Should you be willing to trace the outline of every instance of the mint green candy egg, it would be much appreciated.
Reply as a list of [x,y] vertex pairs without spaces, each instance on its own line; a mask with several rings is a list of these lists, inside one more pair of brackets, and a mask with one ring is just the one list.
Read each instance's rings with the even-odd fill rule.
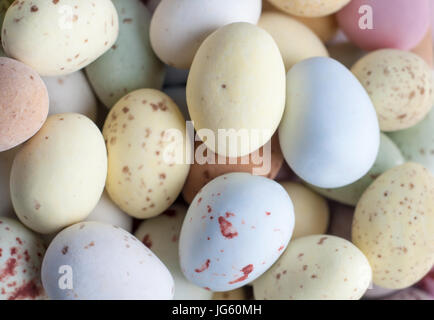
[[404,156],[405,160],[415,162],[421,164],[428,169],[434,174],[434,109],[432,109],[425,119],[417,125],[407,129],[387,134],[394,141]]
[[310,185],[311,188],[320,194],[328,198],[344,204],[355,206],[365,190],[378,176],[389,169],[404,163],[404,159],[400,151],[393,141],[389,137],[382,133],[380,136],[380,148],[375,162],[373,166],[365,176],[351,184],[343,187],[332,189],[327,189],[315,187]]
[[119,16],[119,23],[120,29],[118,38],[115,44],[102,56],[86,68],[86,72],[91,83],[99,99],[110,109],[121,98],[126,94],[137,89],[148,88],[161,89],[164,80],[165,70],[163,63],[158,60],[151,47],[149,37],[149,28],[151,16],[148,10],[140,0],[112,0]]

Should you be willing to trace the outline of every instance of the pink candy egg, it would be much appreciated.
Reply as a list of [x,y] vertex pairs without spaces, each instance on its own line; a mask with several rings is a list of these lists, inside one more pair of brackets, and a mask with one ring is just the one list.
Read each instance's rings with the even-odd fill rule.
[[382,48],[391,48],[403,50],[409,50],[415,47],[424,37],[430,25],[430,7],[429,0],[383,0],[379,1],[365,0],[353,0],[350,4],[343,8],[337,15],[339,25],[349,39],[361,48],[365,50],[374,50]]
[[34,70],[22,63],[9,58],[0,57],[0,152],[10,149],[22,143],[34,135],[41,127],[45,121],[48,113],[49,101],[47,89],[43,81],[40,77]]

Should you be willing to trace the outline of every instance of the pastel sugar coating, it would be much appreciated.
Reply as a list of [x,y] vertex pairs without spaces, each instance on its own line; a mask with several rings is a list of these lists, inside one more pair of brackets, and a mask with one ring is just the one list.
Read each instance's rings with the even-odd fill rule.
[[297,64],[287,73],[287,96],[285,113],[279,128],[279,136],[281,148],[286,161],[294,172],[302,179],[313,185],[324,188],[337,188],[355,182],[367,173],[374,163],[379,149],[380,134],[375,110],[366,92],[356,78],[340,63],[332,59],[324,57],[317,57],[307,59]]
[[134,235],[140,240],[150,249],[155,253],[168,268],[174,278],[175,288],[174,300],[210,300],[213,294],[211,291],[204,289],[193,284],[186,279],[181,270],[179,259],[179,237],[181,229],[187,210],[185,206],[176,203],[160,216],[142,222]]
[[38,74],[29,67],[15,60],[4,57],[0,57],[0,112],[1,116],[0,121],[0,152],[10,149],[24,142],[34,135],[41,127],[45,121],[48,113],[49,103],[47,88]]
[[69,74],[83,68],[92,62],[110,48],[114,43],[118,35],[118,16],[115,8],[110,0],[84,1],[79,4],[74,0],[51,1],[41,0],[23,0],[16,1],[9,7],[4,20],[2,31],[2,41],[3,47],[8,56],[23,62],[36,70],[41,76],[53,76]]
[[[174,291],[173,279],[170,273],[160,260],[145,246],[131,234],[121,228],[98,222],[81,222],[61,231],[51,243],[47,250],[42,266],[42,281],[48,295],[52,300],[168,300],[172,299]],[[74,288],[60,288],[59,283],[68,284],[68,276]],[[68,265],[71,269],[60,269]],[[62,275],[58,270],[64,270]]]
[[372,272],[368,261],[361,251],[350,242],[338,237],[327,235],[312,235],[293,240],[277,263],[272,266],[263,276],[253,283],[255,299],[260,300],[266,299],[285,300],[359,300],[368,288],[372,278]]
[[10,173],[13,161],[15,156],[19,149],[19,147],[6,151],[0,153],[0,217],[13,217],[13,208],[10,196]]
[[27,143],[20,150],[16,156],[11,169],[10,184],[12,202],[16,213],[21,222],[32,230],[45,234],[52,233],[86,218],[95,207],[103,191],[107,172],[107,158],[104,140],[100,131],[91,120],[80,114],[68,113],[50,116],[40,131]]
[[104,191],[97,205],[90,214],[84,221],[92,221],[101,222],[117,226],[129,232],[132,232],[133,226],[133,219],[114,204],[106,192]]
[[[338,22],[340,27],[352,42],[365,50],[373,50],[385,48],[391,48],[403,50],[409,50],[413,48],[421,41],[429,27],[430,22],[429,11],[429,0],[417,0],[413,1],[399,0],[384,0],[380,1],[360,0],[352,0],[347,6],[337,13]],[[360,23],[364,26],[366,23],[366,16],[367,12],[364,6],[369,6],[370,10],[368,15],[372,20],[372,29],[366,28],[360,28]]]
[[149,28],[151,17],[149,12],[145,6],[138,0],[112,0],[119,16],[119,35],[115,44],[102,56],[86,68],[86,72],[92,85],[101,101],[109,108],[113,107],[118,100],[131,91],[143,88],[150,88],[161,89],[163,83],[165,71],[163,65],[158,59],[152,50],[149,37]]
[[257,23],[261,12],[261,0],[210,0],[206,1],[186,0],[162,0],[154,12],[151,23],[150,32],[151,43],[154,50],[159,58],[168,65],[182,69],[189,69],[192,63],[194,57],[202,42],[213,32],[219,28],[232,23],[238,22]]
[[229,291],[223,292],[217,292],[213,294],[213,299],[211,300],[248,300],[247,298],[246,287],[242,287],[237,289]]
[[277,44],[282,55],[284,61],[286,72],[295,64],[307,58],[318,56],[328,56],[327,50],[322,42],[308,27],[285,14],[277,12],[266,12],[261,15],[258,26],[266,30],[273,38]]
[[320,17],[329,15],[336,12],[346,5],[351,1],[349,0],[268,0],[269,2],[280,10],[293,15],[305,17]]
[[79,113],[86,116],[95,122],[97,118],[97,105],[98,103],[94,94],[83,72],[78,71],[65,76],[49,77],[43,77],[43,80],[47,87],[50,103],[49,114],[70,113]]
[[[251,153],[259,148],[269,141],[279,125],[284,110],[285,100],[285,68],[278,47],[273,39],[265,30],[248,23],[234,23],[221,28],[208,37],[202,44],[195,57],[191,68],[187,84],[187,102],[190,115],[199,136],[209,149],[222,156],[241,157]],[[236,144],[235,148],[230,148],[230,144],[225,144],[226,139],[218,139],[218,129],[235,130],[243,130],[249,141]],[[212,139],[204,139],[210,129],[215,136],[215,146]]]
[[330,199],[349,205],[355,206],[364,192],[369,186],[379,175],[388,170],[404,163],[404,158],[401,152],[392,140],[383,133],[380,136],[380,146],[378,154],[374,164],[367,174],[352,184],[340,188],[328,189],[318,188],[314,186],[309,186],[314,190],[320,194]]
[[113,107],[106,120],[103,132],[107,145],[109,166],[106,187],[107,191],[114,203],[131,216],[142,219],[157,216],[169,208],[179,195],[187,177],[190,166],[190,140],[186,138],[186,126],[185,121],[176,104],[165,93],[152,89],[141,89],[133,92],[125,96]]
[[190,206],[182,227],[179,245],[179,254],[182,271],[188,280],[199,286],[218,292],[234,290],[254,280],[266,271],[278,258],[284,251],[291,237],[294,226],[294,212],[292,202],[285,190],[277,183],[266,178],[245,173],[231,173],[216,178],[206,185],[195,198]]
[[[275,178],[284,161],[280,148],[277,134],[275,134],[269,143],[270,157],[269,159],[263,150],[269,150],[262,147],[259,151],[259,157],[265,157],[257,159],[256,154],[252,154],[239,158],[234,159],[216,155],[211,150],[207,149],[205,144],[201,142],[195,142],[195,154],[206,157],[206,159],[213,159],[213,163],[198,163],[198,156],[195,157],[196,161],[191,166],[190,171],[182,191],[183,198],[187,203],[191,203],[196,195],[202,187],[215,178],[222,175],[232,172],[245,172],[257,175],[261,175],[271,179]],[[237,161],[233,165],[229,161]],[[269,160],[269,167],[266,165]]]
[[41,283],[40,272],[43,257],[45,250],[42,240],[35,234],[26,228],[20,223],[14,219],[0,217],[0,300],[34,300],[47,299]]
[[433,100],[433,81],[431,69],[424,60],[414,53],[391,49],[386,49],[373,52],[363,57],[350,69],[363,85],[370,97],[377,113],[380,125],[381,131],[395,131],[405,129],[415,125],[423,119],[431,109]]
[[301,184],[292,182],[282,182],[281,184],[285,190],[286,190],[292,201],[294,206],[295,220],[295,226],[293,234],[293,239],[314,234],[324,234],[327,230],[329,222],[329,210],[328,205],[325,199],[310,190]]
[[389,137],[393,140],[400,149],[405,159],[411,161],[421,164],[428,169],[434,174],[434,139],[433,135],[434,125],[434,109],[432,109],[424,120],[411,128],[399,131],[389,133]]
[[373,269],[373,280],[375,284],[385,288],[398,289],[409,287],[421,279],[433,267],[434,259],[434,194],[433,178],[427,169],[418,164],[409,162],[385,172],[373,182],[363,195],[357,205],[352,226],[352,241],[367,257]]

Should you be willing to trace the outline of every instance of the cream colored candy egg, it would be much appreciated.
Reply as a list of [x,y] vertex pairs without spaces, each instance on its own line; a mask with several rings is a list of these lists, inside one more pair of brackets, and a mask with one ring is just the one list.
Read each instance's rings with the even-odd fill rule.
[[106,120],[103,132],[106,141],[108,153],[108,174],[106,188],[111,198],[123,211],[136,218],[149,218],[158,215],[164,211],[174,202],[181,191],[189,171],[190,141],[185,139],[186,127],[185,121],[177,105],[165,93],[152,89],[140,89],[125,96],[113,107]]
[[373,269],[373,280],[375,284],[385,288],[396,289],[406,288],[416,283],[432,268],[434,261],[434,191],[433,178],[427,169],[416,163],[407,163],[387,171],[377,178],[365,192],[357,204],[352,227],[352,241],[367,257]]
[[2,44],[7,55],[28,65],[44,76],[52,76],[68,74],[83,68],[92,62],[110,48],[116,40],[119,31],[118,16],[115,8],[110,0],[87,1],[65,0],[58,1],[36,0],[15,1],[9,8],[4,19],[2,31]]
[[[199,136],[214,153],[224,156],[237,157],[246,155],[256,150],[269,141],[276,130],[282,117],[285,103],[285,70],[281,55],[275,42],[269,34],[261,28],[248,23],[234,23],[221,28],[212,34],[203,42],[194,59],[190,72],[187,84],[187,102],[190,115]],[[243,140],[239,139],[234,147],[230,143],[224,144],[228,139],[222,136],[219,140],[218,133],[219,129],[223,129],[233,138],[237,139],[242,135],[241,128],[244,132]],[[228,130],[234,130],[232,135]]]
[[85,219],[91,212],[98,202],[103,191],[107,172],[107,159],[106,150],[101,132],[91,120],[81,114],[67,113],[50,116],[39,132],[21,148],[14,160],[11,171],[10,184],[12,202],[16,213],[23,224],[37,232],[45,234],[53,233],[65,227]]
[[310,17],[319,17],[328,15],[334,13],[338,11],[351,1],[349,0],[270,0],[268,1],[279,9],[283,11],[297,16]]
[[411,127],[421,121],[428,113],[431,109],[433,97],[433,86],[432,71],[426,62],[414,53],[391,49],[385,49],[373,52],[363,57],[352,67],[352,71],[362,84],[368,93],[373,103],[377,113],[380,125],[381,131],[395,131],[405,129]]
[[365,256],[350,242],[344,239],[328,235],[313,235],[293,240],[276,264],[257,280],[253,283],[255,298],[259,300],[339,300],[355,300],[361,298],[370,285],[372,274],[371,268]]
[[279,48],[283,58],[286,70],[288,71],[292,66],[298,62],[311,57],[320,56],[328,56],[327,50],[322,42],[315,33],[302,23],[291,17],[285,14],[277,12],[264,12],[258,22],[258,26],[264,29],[273,37]]
[[281,184],[289,195],[294,205],[295,221],[295,226],[293,234],[293,238],[297,238],[314,234],[321,234],[326,233],[329,222],[329,209],[326,200],[322,197],[301,184],[292,182],[282,182]]

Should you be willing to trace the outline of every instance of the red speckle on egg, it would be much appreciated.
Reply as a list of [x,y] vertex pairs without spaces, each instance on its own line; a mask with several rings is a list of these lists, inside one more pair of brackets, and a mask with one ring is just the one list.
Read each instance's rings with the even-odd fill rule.
[[271,212],[266,212],[266,215],[269,216],[271,215]]
[[27,283],[16,289],[8,299],[9,300],[24,299],[28,298],[33,299],[40,295],[42,290],[40,286],[36,285],[33,281]]
[[143,239],[142,241],[145,245],[146,246],[149,248],[153,247],[152,246],[152,242],[150,238],[149,234],[146,234]]
[[234,284],[240,282],[241,282],[247,279],[249,274],[253,271],[254,267],[252,264],[249,264],[240,271],[243,272],[244,275],[241,277],[237,279],[230,282],[228,283],[230,284]]
[[6,266],[0,273],[0,281],[10,276],[14,276],[15,274],[15,269],[17,266],[17,261],[15,258],[11,258],[6,261]]
[[238,234],[238,233],[230,222],[225,219],[224,217],[220,216],[218,219],[219,225],[220,223],[220,228],[222,235],[226,238],[231,239],[239,235]]
[[226,218],[230,218],[231,216],[234,217],[235,215],[235,214],[230,212],[226,212]]
[[212,207],[208,205],[207,204],[207,209],[208,213],[211,213],[212,211]]
[[196,273],[200,273],[208,269],[210,265],[210,259],[207,259],[206,261],[200,268],[196,269],[195,270]]

